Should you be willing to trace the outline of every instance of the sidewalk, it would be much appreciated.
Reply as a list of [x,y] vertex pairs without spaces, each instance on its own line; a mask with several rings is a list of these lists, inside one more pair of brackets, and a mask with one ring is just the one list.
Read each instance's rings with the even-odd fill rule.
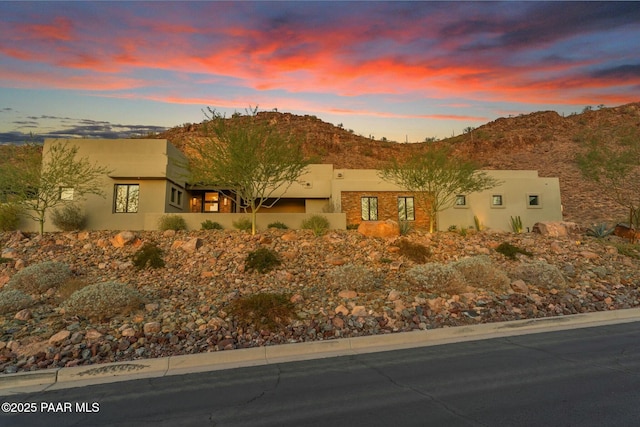
[[483,324],[360,337],[262,347],[186,355],[66,368],[61,368],[14,374],[0,375],[0,396],[77,387],[96,384],[236,368],[304,360],[431,346],[460,342],[581,328],[640,321],[640,308],[514,321]]

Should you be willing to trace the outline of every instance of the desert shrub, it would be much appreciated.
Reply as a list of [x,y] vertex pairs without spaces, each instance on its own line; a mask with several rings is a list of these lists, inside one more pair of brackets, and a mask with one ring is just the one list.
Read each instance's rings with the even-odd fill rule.
[[630,257],[631,258],[640,259],[640,245],[627,242],[612,242],[611,244],[616,248],[619,254]]
[[233,221],[232,222],[233,227],[241,231],[251,231],[252,227],[252,223],[250,219],[245,217],[242,217],[237,220]]
[[421,265],[415,266],[407,271],[407,277],[417,285],[423,287],[425,290],[433,292],[443,292],[452,295],[461,293],[465,291],[466,287],[465,281],[463,275],[455,268],[450,265],[445,265],[437,263],[428,263]]
[[70,268],[65,263],[51,261],[47,261],[29,266],[21,270],[10,279],[6,286],[10,289],[16,289],[31,294],[42,294],[51,288],[57,288],[71,278],[72,274]]
[[207,220],[201,223],[201,229],[206,230],[222,230],[223,226],[217,222],[214,222],[208,219]]
[[544,289],[553,289],[551,288],[561,289],[565,288],[567,284],[560,270],[556,267],[544,261],[533,261],[519,265],[511,273],[512,278],[523,280],[526,284],[535,286]]
[[410,233],[413,229],[413,224],[409,221],[405,221],[403,220],[398,222],[399,227],[400,235],[405,236]]
[[138,308],[142,302],[142,298],[138,291],[124,284],[116,282],[106,282],[89,285],[73,293],[61,306],[68,315],[106,320],[120,314],[124,314]]
[[590,228],[586,230],[586,235],[598,238],[602,238],[606,237],[610,235],[615,231],[615,227],[609,227],[604,223],[599,223],[601,224],[596,224]]
[[5,291],[0,292],[0,314],[14,313],[26,308],[30,307],[34,302],[32,297],[19,290],[15,289],[3,290]]
[[285,224],[281,222],[275,222],[268,224],[268,228],[283,229],[288,229],[289,227]]
[[324,234],[328,230],[330,226],[329,220],[325,217],[320,215],[314,215],[302,221],[302,229],[308,229],[312,230],[315,236],[320,236]]
[[134,254],[132,259],[134,266],[138,269],[143,269],[148,267],[155,268],[160,268],[165,266],[165,263],[162,257],[163,252],[160,248],[155,245],[150,243],[146,243]]
[[357,230],[359,228],[359,224],[348,224],[346,227],[347,230]]
[[281,264],[281,260],[278,254],[273,250],[263,247],[249,253],[245,261],[245,268],[258,271],[260,273],[264,273],[269,271]]
[[328,272],[327,275],[328,283],[332,288],[354,290],[358,292],[368,292],[377,289],[380,285],[379,281],[377,280],[372,272],[364,266],[351,264],[343,264],[345,265],[335,267]]
[[69,231],[82,230],[86,224],[86,215],[79,206],[72,204],[68,204],[60,209],[55,209],[52,211],[51,218],[54,225],[59,229],[63,231]]
[[0,203],[0,231],[12,231],[16,229],[18,225],[22,211],[21,206],[15,204],[7,203]]
[[158,223],[158,227],[161,231],[172,230],[186,230],[187,228],[186,222],[184,218],[178,215],[164,215],[159,218]]
[[401,239],[395,244],[399,249],[399,254],[404,256],[416,263],[425,263],[431,255],[430,249],[422,244],[416,243],[411,242],[405,239]]
[[451,264],[451,266],[461,273],[467,285],[488,289],[497,290],[507,290],[510,283],[510,280],[504,272],[493,266],[490,258],[485,255],[464,258]]
[[515,260],[518,253],[528,256],[532,256],[532,253],[530,252],[515,246],[507,242],[503,242],[503,243],[499,245],[496,249],[496,251],[502,254],[508,258]]
[[510,222],[511,228],[514,233],[522,233],[523,229],[523,226],[522,221],[520,216],[516,216],[516,217],[511,216],[510,218]]
[[287,325],[291,319],[296,318],[295,311],[295,307],[288,295],[281,293],[259,293],[246,296],[242,296],[232,302],[229,306],[228,311],[236,317],[241,324],[248,325],[253,325],[259,328],[273,328]]

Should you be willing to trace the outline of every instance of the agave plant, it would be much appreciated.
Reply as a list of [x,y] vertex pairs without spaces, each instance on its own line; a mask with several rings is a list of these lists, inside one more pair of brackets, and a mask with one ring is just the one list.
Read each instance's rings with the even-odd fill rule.
[[608,228],[607,223],[599,223],[601,224],[596,224],[591,228],[587,229],[586,233],[588,236],[592,236],[598,238],[602,238],[606,237],[610,235],[615,231],[615,227]]

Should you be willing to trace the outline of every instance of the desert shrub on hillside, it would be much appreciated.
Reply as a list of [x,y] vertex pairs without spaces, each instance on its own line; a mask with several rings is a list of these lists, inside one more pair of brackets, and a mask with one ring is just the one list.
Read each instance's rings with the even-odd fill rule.
[[268,224],[268,228],[283,229],[288,229],[288,227],[287,225],[283,223],[278,221],[279,222],[275,222]]
[[503,243],[499,245],[496,249],[496,251],[513,260],[517,259],[517,254],[522,254],[528,256],[532,256],[532,253],[518,247],[507,242],[503,242]]
[[327,274],[327,277],[330,287],[337,289],[352,290],[359,292],[365,292],[372,291],[378,288],[380,284],[373,273],[364,266],[351,264],[346,264],[332,268]]
[[18,225],[20,218],[20,214],[22,213],[22,209],[19,205],[7,203],[0,203],[0,231],[12,231],[16,229]]
[[60,262],[49,261],[29,266],[21,270],[12,277],[7,284],[7,288],[19,290],[29,294],[42,294],[51,288],[57,288],[71,278],[72,274],[68,265]]
[[289,324],[290,320],[296,317],[295,312],[295,307],[287,294],[281,293],[259,293],[246,296],[242,296],[231,303],[227,310],[236,317],[241,324],[246,325],[253,325],[259,328],[275,328]]
[[165,262],[162,256],[163,252],[160,248],[155,245],[150,243],[145,243],[133,256],[133,262],[134,266],[138,269],[143,269],[148,267],[155,268],[160,268],[165,266]]
[[492,265],[491,259],[485,255],[464,258],[450,265],[461,273],[467,285],[488,289],[499,290],[505,290],[509,288],[510,280],[506,274]]
[[69,231],[82,230],[86,224],[86,215],[78,205],[69,204],[59,209],[54,209],[52,212],[51,218],[54,225],[59,229],[63,231]]
[[73,293],[61,306],[67,315],[78,316],[93,319],[106,320],[118,315],[127,313],[138,308],[141,304],[143,300],[138,291],[125,284],[114,282],[105,282],[87,286]]
[[245,217],[242,217],[237,220],[233,221],[232,222],[233,227],[241,231],[251,231],[252,227],[252,223],[250,219]]
[[466,290],[466,286],[464,276],[455,268],[450,265],[446,265],[437,263],[426,263],[428,264],[418,265],[413,267],[407,271],[407,276],[414,284],[423,288],[427,291],[434,292],[443,292],[452,295],[461,293]]
[[516,267],[511,274],[512,279],[521,279],[528,285],[532,285],[540,288],[549,290],[553,288],[560,289],[564,289],[567,285],[566,281],[560,270],[555,266],[550,264],[545,261],[532,261],[530,262],[524,263]]
[[403,239],[399,239],[395,244],[399,249],[399,254],[404,256],[416,263],[424,263],[428,260],[431,255],[430,249],[422,244],[410,242],[409,240]]
[[186,222],[184,218],[178,215],[164,215],[159,218],[158,223],[158,227],[160,231],[173,230],[177,231],[180,230],[186,230],[187,228]]
[[304,220],[303,220],[301,228],[304,229],[308,229],[312,230],[315,236],[320,236],[324,234],[328,230],[330,226],[329,220],[325,217],[320,215],[314,215]]
[[0,314],[8,314],[15,313],[21,310],[29,307],[33,305],[34,301],[32,297],[19,290],[15,289],[3,290],[5,291],[0,292]]
[[222,230],[223,226],[217,222],[212,221],[208,219],[207,220],[201,223],[201,229],[206,230]]
[[251,270],[255,270],[261,273],[266,273],[281,264],[280,256],[273,250],[263,247],[249,253],[245,261],[245,268]]

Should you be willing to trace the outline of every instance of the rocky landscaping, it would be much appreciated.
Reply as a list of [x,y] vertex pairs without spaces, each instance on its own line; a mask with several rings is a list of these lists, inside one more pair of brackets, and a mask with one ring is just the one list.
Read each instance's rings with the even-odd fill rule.
[[[0,372],[7,373],[252,347],[529,318],[547,317],[640,306],[640,248],[614,236],[603,238],[588,237],[577,229],[566,235],[490,232],[443,232],[432,234],[416,231],[402,237],[386,238],[367,237],[355,231],[330,231],[320,237],[307,230],[268,230],[254,236],[233,230],[49,233],[43,237],[16,232],[0,234],[3,261],[0,265]],[[276,255],[278,261],[260,268],[246,262],[250,254],[261,248],[270,249],[250,259],[267,264],[268,252]],[[155,262],[140,260],[140,250],[146,247]]]

